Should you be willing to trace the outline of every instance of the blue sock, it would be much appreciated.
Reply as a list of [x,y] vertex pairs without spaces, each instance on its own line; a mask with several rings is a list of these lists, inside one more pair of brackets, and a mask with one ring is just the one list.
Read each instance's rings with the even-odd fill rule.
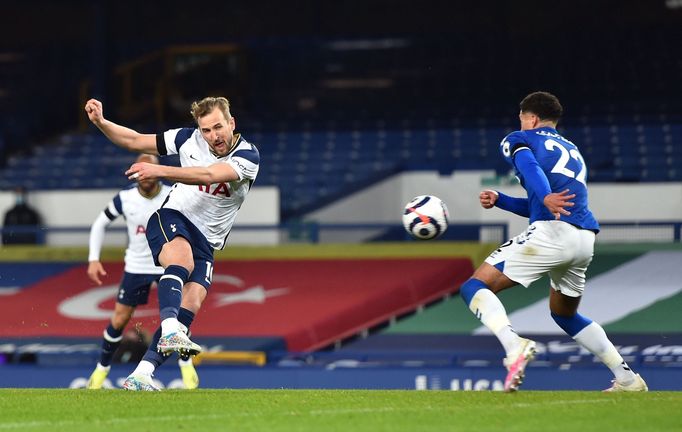
[[[143,360],[149,361],[157,367],[164,363],[170,356],[166,356],[162,355],[156,350],[158,341],[161,336],[161,329],[158,328],[152,339],[148,349],[143,358]],[[193,321],[195,314],[187,309],[180,307],[177,320],[188,328],[188,336],[189,334],[189,329]],[[191,356],[182,356],[179,357],[186,361]]]
[[160,320],[162,321],[168,318],[177,318],[182,298],[182,289],[189,276],[188,270],[183,267],[176,265],[170,265],[165,270],[164,275],[160,278],[158,286],[158,295],[160,315]]
[[551,313],[551,316],[558,325],[569,335],[573,337],[593,321],[577,313],[575,315],[567,317],[568,316],[562,316]]
[[109,366],[116,350],[120,344],[122,339],[122,335],[123,329],[117,330],[110,323],[106,330],[104,331],[101,354],[99,363],[103,366]]
[[167,356],[163,355],[157,351],[157,345],[159,340],[161,336],[161,328],[159,327],[154,334],[150,343],[148,349],[142,359],[151,363],[156,367],[160,366],[165,360]]
[[471,278],[464,283],[460,288],[460,295],[468,307],[472,299],[478,290],[483,289],[490,289],[483,281],[477,279]]

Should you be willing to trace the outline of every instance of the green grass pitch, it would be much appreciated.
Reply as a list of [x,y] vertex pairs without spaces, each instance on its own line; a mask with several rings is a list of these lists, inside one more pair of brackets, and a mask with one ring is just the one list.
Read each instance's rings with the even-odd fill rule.
[[578,431],[582,432],[597,431],[682,431],[682,392],[664,392],[607,394],[599,392],[550,392],[524,391],[514,394],[490,392],[343,390],[203,390],[189,391],[173,390],[151,393],[137,393],[114,390],[95,391],[56,389],[0,389],[0,431],[260,431],[267,432],[290,431],[347,431],[351,432],[378,431]]

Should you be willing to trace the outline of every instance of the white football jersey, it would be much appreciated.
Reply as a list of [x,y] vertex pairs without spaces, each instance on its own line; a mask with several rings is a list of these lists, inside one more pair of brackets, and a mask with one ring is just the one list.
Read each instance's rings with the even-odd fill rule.
[[211,153],[209,146],[197,128],[171,129],[157,136],[157,148],[160,155],[179,154],[181,166],[185,167],[200,166],[204,167],[220,162],[228,163],[240,177],[237,181],[207,185],[189,185],[178,183],[174,185],[163,207],[177,210],[190,220],[203,234],[214,249],[222,249],[225,245],[238,211],[257,176],[260,158],[257,148],[248,142],[239,134],[235,135],[237,141],[233,150],[225,157],[218,157]]
[[[109,203],[103,212],[106,216],[109,223],[121,215],[125,218],[128,234],[128,245],[125,252],[125,272],[137,274],[160,274],[164,272],[163,268],[155,265],[146,238],[146,228],[148,220],[153,213],[160,208],[172,187],[162,183],[160,192],[152,198],[147,198],[141,195],[138,188],[134,187],[120,191]],[[91,241],[90,260],[93,260],[93,252],[97,252],[97,261],[99,257],[99,249],[93,246]]]

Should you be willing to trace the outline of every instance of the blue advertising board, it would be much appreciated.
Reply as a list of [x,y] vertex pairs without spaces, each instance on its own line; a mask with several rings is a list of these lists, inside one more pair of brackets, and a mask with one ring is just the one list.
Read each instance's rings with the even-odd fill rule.
[[[504,371],[502,367],[488,368],[386,368],[382,367],[364,368],[327,368],[245,367],[217,366],[197,366],[201,388],[224,389],[282,389],[381,389],[474,391],[479,390],[502,390]],[[5,365],[0,368],[0,388],[81,388],[85,386],[92,368],[84,366]],[[528,368],[523,390],[601,390],[610,386],[611,373],[604,366],[598,367],[560,370],[555,368],[533,367]],[[682,390],[682,370],[677,368],[646,368],[638,370],[646,379],[650,390]],[[169,363],[157,370],[155,378],[161,388],[183,388],[178,367]],[[105,385],[108,388],[121,388],[123,381],[133,369],[133,365],[114,365]]]

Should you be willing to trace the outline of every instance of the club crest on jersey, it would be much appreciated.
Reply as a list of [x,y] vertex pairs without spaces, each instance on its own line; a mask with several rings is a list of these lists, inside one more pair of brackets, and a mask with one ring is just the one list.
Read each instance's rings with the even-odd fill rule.
[[172,232],[176,232],[177,231],[176,224],[170,224],[170,227]]
[[221,195],[228,197],[230,194],[229,188],[227,184],[223,182],[224,183],[217,183],[210,185],[198,185],[200,191],[208,193],[214,196]]
[[510,142],[505,140],[501,143],[503,155],[506,157],[510,157],[511,155],[510,146]]

